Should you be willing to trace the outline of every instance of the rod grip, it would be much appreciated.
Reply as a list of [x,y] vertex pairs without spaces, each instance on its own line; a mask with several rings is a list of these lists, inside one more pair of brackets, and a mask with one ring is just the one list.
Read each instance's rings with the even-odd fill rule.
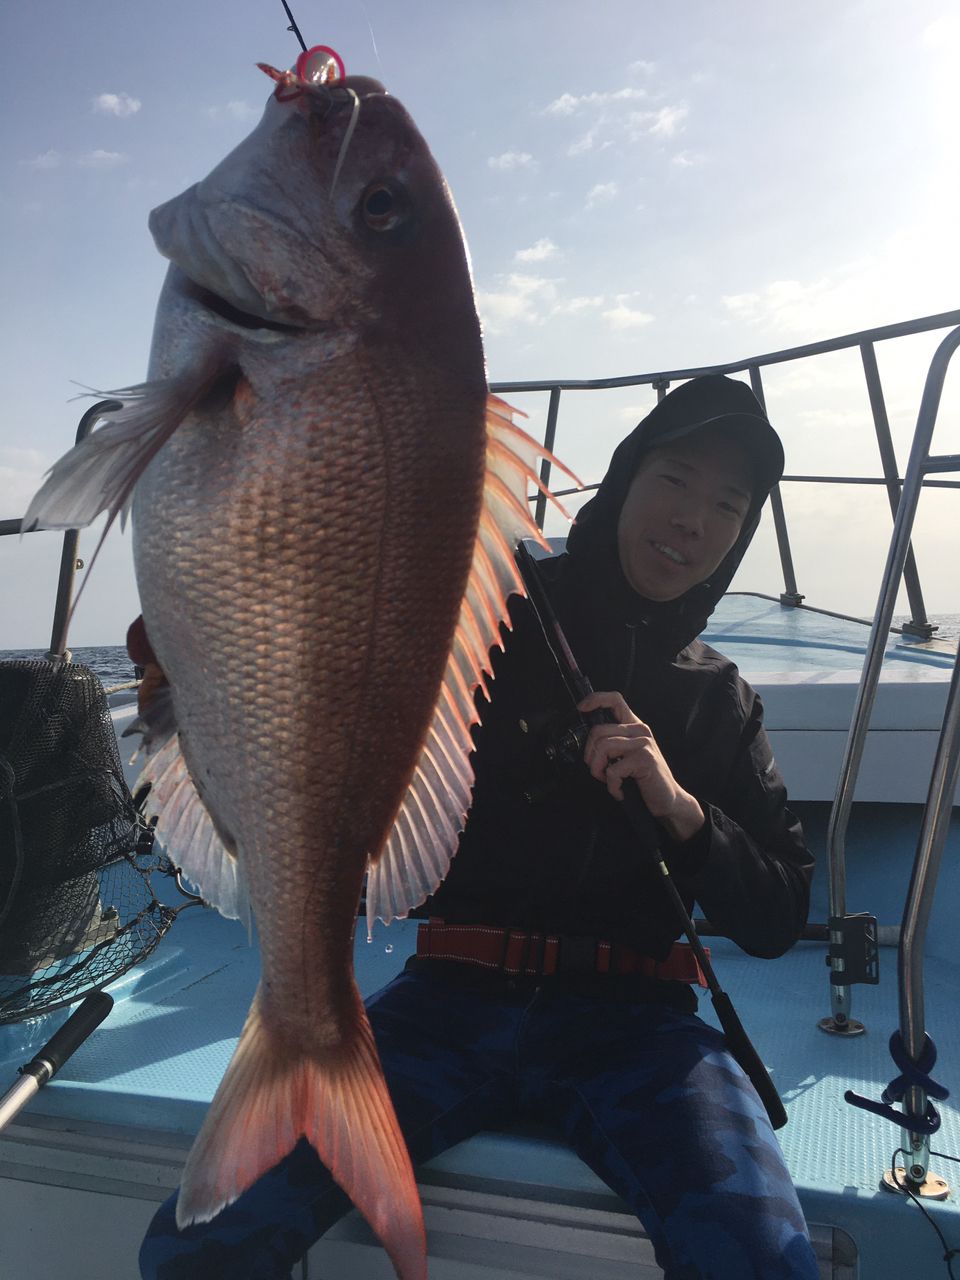
[[97,991],[87,996],[50,1040],[21,1071],[34,1073],[33,1068],[48,1064],[50,1069],[48,1079],[56,1073],[91,1033],[101,1024],[113,1007],[113,998],[105,992]]
[[712,1002],[727,1040],[729,1049],[752,1083],[765,1108],[773,1129],[779,1129],[787,1123],[787,1114],[774,1084],[742,1025],[729,996],[721,990],[712,994]]

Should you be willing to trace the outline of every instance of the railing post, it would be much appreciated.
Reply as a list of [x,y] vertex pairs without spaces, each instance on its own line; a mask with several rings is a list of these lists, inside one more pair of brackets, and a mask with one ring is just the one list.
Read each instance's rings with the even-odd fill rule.
[[[873,626],[857,693],[827,831],[827,853],[829,877],[829,918],[839,920],[846,915],[845,841],[855,790],[885,650],[925,473],[930,466],[930,447],[947,368],[954,351],[960,346],[960,327],[943,339],[935,352],[926,378],[904,482],[874,617]],[[850,1018],[850,986],[842,983],[843,962],[834,960],[831,965],[831,994],[832,1016],[819,1021],[823,1030],[847,1035],[864,1028]],[[831,942],[840,943],[843,939],[832,931]]]
[[[798,606],[805,597],[798,591],[779,483],[771,489],[769,496],[774,522],[784,581],[785,590],[780,596],[780,604],[790,606]],[[765,400],[759,366],[751,365],[749,371],[751,387],[762,407],[766,413]]]
[[[895,522],[900,499],[899,470],[893,446],[873,342],[861,343],[860,350],[891,512]],[[904,633],[928,640],[938,628],[927,620],[912,543],[908,549],[904,569],[904,582],[911,608],[911,621],[903,626]]]
[[[555,386],[550,389],[550,395],[544,441],[545,448],[553,454],[554,449],[561,391],[559,386]],[[538,527],[542,532],[545,518],[547,499],[546,494],[540,490],[537,495],[535,507],[535,521]],[[541,460],[540,480],[544,488],[548,488],[551,472],[551,463],[546,457]]]
[[[923,980],[923,959],[927,929],[952,813],[952,802],[960,774],[960,662],[955,662],[907,898],[902,918],[898,965],[901,1040],[908,1056],[915,1064],[921,1059],[927,1042]],[[921,1087],[914,1085],[907,1090],[904,1100],[906,1147],[910,1162],[907,1168],[907,1178],[913,1183],[922,1183],[926,1178],[929,1155],[929,1135],[918,1124],[916,1132],[910,1128],[910,1119],[923,1120],[929,1098]]]
[[[67,529],[64,534],[54,618],[49,652],[45,656],[52,662],[69,661],[70,655],[66,648],[67,632],[71,609],[75,574],[80,563],[77,559],[79,533],[78,529]],[[121,401],[105,400],[94,405],[83,414],[78,425],[75,442],[80,443],[91,431],[99,418],[122,407]]]

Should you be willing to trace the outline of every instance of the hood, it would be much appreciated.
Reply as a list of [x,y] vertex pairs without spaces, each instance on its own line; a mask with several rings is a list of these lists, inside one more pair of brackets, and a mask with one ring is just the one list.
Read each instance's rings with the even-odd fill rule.
[[[566,542],[572,571],[594,600],[601,601],[604,615],[615,614],[628,623],[643,621],[674,654],[699,635],[732,579],[756,531],[765,499],[782,474],[784,462],[782,445],[755,395],[745,384],[725,376],[707,375],[684,383],[665,397],[616,448],[606,473],[594,497],[580,510]],[[708,581],[693,587],[675,601],[650,602],[632,590],[620,567],[616,530],[620,512],[640,461],[650,448],[705,429],[745,441],[754,467],[752,498],[739,538]]]

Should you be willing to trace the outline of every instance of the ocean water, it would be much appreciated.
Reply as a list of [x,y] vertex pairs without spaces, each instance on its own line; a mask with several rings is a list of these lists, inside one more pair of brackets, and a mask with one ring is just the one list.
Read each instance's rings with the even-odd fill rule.
[[[73,660],[89,667],[107,687],[135,679],[134,667],[123,645],[115,646],[79,647],[71,650]],[[933,621],[940,625],[935,638],[956,643],[960,637],[960,614],[933,615]],[[0,660],[44,658],[44,650],[0,651]],[[907,620],[907,616],[894,618],[896,625]]]
[[[98,676],[105,688],[134,680],[136,676],[134,666],[122,644],[113,646],[79,647],[70,650],[73,660],[86,666]],[[41,659],[45,657],[45,650],[11,650],[0,652],[0,660]]]

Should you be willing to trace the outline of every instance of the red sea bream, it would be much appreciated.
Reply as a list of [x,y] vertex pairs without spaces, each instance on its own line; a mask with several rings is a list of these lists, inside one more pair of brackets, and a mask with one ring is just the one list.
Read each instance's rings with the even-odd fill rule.
[[262,955],[262,978],[237,1047],[186,1165],[178,1205],[179,1224],[209,1220],[306,1136],[383,1241],[402,1280],[426,1275],[424,1232],[416,1186],[352,972],[352,940],[364,874],[371,916],[400,917],[425,898],[445,875],[470,801],[472,698],[517,582],[511,548],[531,527],[525,497],[535,446],[514,426],[508,408],[487,395],[481,336],[460,224],[441,173],[406,110],[375,81],[352,76],[333,84],[308,84],[286,74],[257,128],[202,181],[153,212],[150,230],[170,265],[158,307],[148,382],[116,394],[124,406],[54,467],[24,524],[70,528],[132,509],[136,572],[147,635],[169,685],[143,709],[158,837],[207,900],[235,918],[253,907]]

